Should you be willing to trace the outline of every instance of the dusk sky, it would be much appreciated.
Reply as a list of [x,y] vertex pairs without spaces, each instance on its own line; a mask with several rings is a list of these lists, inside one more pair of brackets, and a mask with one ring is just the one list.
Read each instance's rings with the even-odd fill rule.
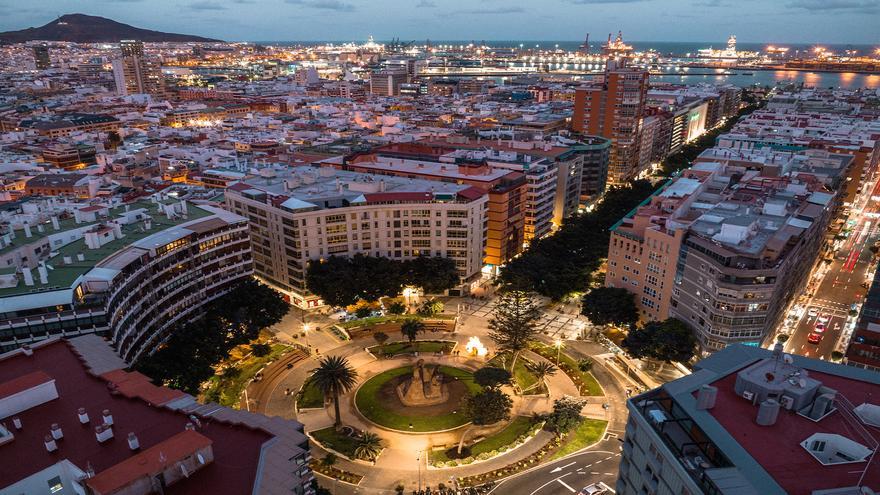
[[484,40],[581,40],[588,31],[592,40],[601,40],[610,32],[623,29],[625,39],[637,41],[696,41],[723,42],[729,34],[735,34],[743,42],[880,44],[880,0],[481,0],[71,0],[0,0],[0,31],[43,25],[58,15],[76,13],[99,15],[144,28],[206,36],[229,40],[365,40],[369,34],[380,40],[399,37],[405,40],[443,39]]

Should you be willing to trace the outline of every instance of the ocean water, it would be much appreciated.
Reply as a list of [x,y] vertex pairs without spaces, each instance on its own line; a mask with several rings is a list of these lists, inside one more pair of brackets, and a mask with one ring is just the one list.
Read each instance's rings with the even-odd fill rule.
[[[774,71],[761,71],[731,70],[731,75],[711,74],[712,69],[690,69],[697,74],[677,75],[651,76],[652,81],[686,84],[709,83],[715,84],[726,83],[744,87],[752,85],[771,86],[783,83],[802,83],[806,86],[818,87],[865,88],[880,88],[880,75],[872,74],[809,72],[780,70]],[[551,49],[556,47],[568,51],[576,51],[584,41],[484,40],[414,40],[417,45],[422,45],[429,41],[433,45],[465,45],[469,43],[482,44],[492,47],[517,47],[521,44],[525,47]],[[638,51],[655,50],[665,56],[674,57],[696,52],[702,48],[725,48],[727,39],[711,42],[664,42],[626,41]],[[787,47],[791,53],[812,51],[818,44],[764,43],[739,42],[737,46],[738,50],[749,51],[762,51],[769,45]],[[871,54],[878,48],[872,45],[854,44],[823,44],[822,47],[837,53],[847,50],[854,50],[859,54]],[[290,46],[312,46],[330,43],[341,44],[346,42],[340,41],[261,41],[260,44]],[[605,39],[591,38],[590,43],[592,52],[598,52]],[[351,40],[355,43],[362,43],[366,40]],[[388,43],[388,40],[377,40],[378,43]],[[401,40],[407,42],[413,40]]]

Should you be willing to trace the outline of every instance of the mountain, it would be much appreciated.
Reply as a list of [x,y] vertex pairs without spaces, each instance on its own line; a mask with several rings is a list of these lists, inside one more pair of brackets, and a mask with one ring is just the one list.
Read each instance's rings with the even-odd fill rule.
[[17,43],[35,40],[62,41],[84,43],[117,42],[124,39],[134,39],[146,42],[203,42],[220,41],[202,37],[182,34],[168,33],[138,28],[102,17],[82,14],[68,14],[39,27],[33,27],[16,31],[9,31],[0,33],[0,42],[11,43]]

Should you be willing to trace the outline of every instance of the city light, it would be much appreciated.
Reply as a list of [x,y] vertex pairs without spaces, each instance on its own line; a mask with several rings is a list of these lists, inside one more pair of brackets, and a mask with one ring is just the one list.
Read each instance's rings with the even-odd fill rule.
[[480,339],[476,336],[471,336],[468,340],[465,346],[466,353],[473,356],[479,357],[483,357],[487,355],[488,349],[481,343]]

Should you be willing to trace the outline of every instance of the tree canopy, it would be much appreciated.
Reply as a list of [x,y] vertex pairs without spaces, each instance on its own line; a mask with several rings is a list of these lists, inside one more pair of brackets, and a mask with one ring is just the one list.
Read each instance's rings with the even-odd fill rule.
[[586,403],[585,399],[569,396],[565,396],[554,401],[553,410],[547,417],[545,426],[548,430],[552,431],[561,436],[576,427],[582,420],[580,413]]
[[651,321],[640,327],[631,329],[622,344],[629,354],[636,358],[648,358],[666,362],[687,362],[695,355],[696,339],[688,326],[674,317],[663,321]]
[[412,344],[416,339],[419,333],[424,330],[424,324],[419,320],[415,318],[409,318],[402,323],[400,328],[403,335]]
[[337,356],[328,356],[320,360],[318,367],[312,370],[310,381],[323,393],[325,397],[330,397],[334,400],[335,416],[335,425],[337,428],[341,426],[341,420],[339,402],[339,396],[351,390],[357,383],[357,373],[345,357]]
[[632,325],[638,321],[638,312],[635,302],[634,294],[623,288],[600,287],[592,290],[583,296],[581,311],[583,315],[587,316],[592,323],[598,325]]
[[508,395],[496,388],[487,388],[475,395],[466,397],[463,401],[463,408],[464,412],[474,425],[489,425],[509,418],[512,405],[512,401]]
[[570,218],[554,235],[534,241],[526,252],[502,267],[498,282],[503,289],[531,291],[558,300],[571,293],[585,291],[590,285],[591,274],[600,266],[607,253],[611,227],[655,190],[649,181],[639,180],[631,183],[627,186],[610,189],[593,211]]
[[438,257],[420,257],[409,260],[399,261],[383,257],[375,257],[358,254],[352,257],[331,256],[321,261],[313,261],[309,264],[306,275],[306,283],[309,290],[320,297],[328,304],[335,306],[348,306],[360,300],[374,301],[385,296],[394,296],[400,293],[405,286],[419,286],[427,293],[439,293],[456,286],[460,281],[453,259]]
[[230,292],[207,304],[203,316],[189,323],[174,325],[170,330],[171,336],[168,341],[151,355],[143,357],[135,364],[135,368],[155,381],[192,394],[198,393],[200,384],[213,375],[215,365],[229,356],[229,352],[235,347],[255,340],[262,329],[278,323],[290,308],[279,292],[253,279],[248,279]]
[[473,375],[474,382],[483,387],[489,388],[493,388],[510,383],[512,376],[508,370],[501,368],[490,366],[486,366],[475,371]]
[[537,323],[541,314],[538,304],[527,292],[519,291],[503,292],[496,303],[493,316],[489,322],[489,336],[495,343],[500,351],[510,352],[513,356],[510,369],[513,370],[518,356],[521,351],[527,348],[529,343],[538,334]]

